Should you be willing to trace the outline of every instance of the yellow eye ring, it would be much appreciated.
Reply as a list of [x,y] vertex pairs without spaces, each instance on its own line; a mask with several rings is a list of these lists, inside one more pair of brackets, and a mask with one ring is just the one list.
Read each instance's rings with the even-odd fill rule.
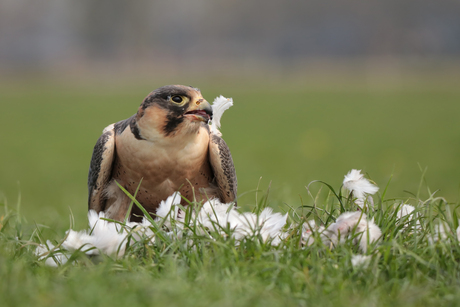
[[189,101],[189,100],[186,96],[176,95],[172,95],[169,99],[169,101],[175,104],[179,105],[183,105]]

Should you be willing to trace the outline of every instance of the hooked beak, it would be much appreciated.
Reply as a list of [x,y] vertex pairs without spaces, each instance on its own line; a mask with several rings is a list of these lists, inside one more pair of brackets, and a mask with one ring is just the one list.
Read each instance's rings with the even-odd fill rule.
[[193,120],[202,121],[207,123],[208,121],[212,119],[212,114],[213,114],[211,105],[205,100],[201,99],[196,102],[193,105],[184,115],[189,117]]

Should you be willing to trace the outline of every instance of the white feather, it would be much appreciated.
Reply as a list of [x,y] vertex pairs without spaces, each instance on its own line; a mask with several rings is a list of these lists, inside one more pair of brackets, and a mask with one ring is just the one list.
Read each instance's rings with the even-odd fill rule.
[[373,200],[371,196],[377,192],[379,188],[364,177],[360,170],[353,169],[348,173],[346,174],[343,182],[343,186],[356,198],[355,203],[362,209],[367,201],[372,208],[373,206]]
[[59,252],[48,252],[56,247],[49,241],[45,244],[40,245],[35,252],[39,257],[39,260],[46,259],[45,264],[49,266],[57,266],[66,263],[72,253],[77,250],[80,250],[88,255],[94,255],[105,254],[111,256],[120,257],[124,255],[126,249],[127,237],[130,233],[134,240],[140,240],[143,235],[150,238],[150,243],[154,243],[154,233],[150,228],[151,224],[145,218],[142,223],[129,222],[124,228],[120,224],[102,220],[106,217],[104,212],[97,213],[93,210],[88,211],[89,230],[78,231],[68,230],[66,238],[61,244]]
[[372,256],[370,255],[364,256],[366,255],[352,255],[351,262],[353,267],[355,268],[359,268],[366,269],[369,265],[372,258]]
[[369,221],[364,213],[360,211],[355,212],[345,212],[337,218],[336,222],[328,226],[326,230],[323,232],[322,237],[323,242],[332,246],[337,244],[342,243],[353,234],[359,234],[353,238],[353,244],[359,244],[360,249],[365,253],[367,250],[368,243],[374,243],[381,237],[381,229],[372,221],[374,220]]
[[421,226],[418,214],[414,213],[415,208],[413,206],[405,204],[402,204],[399,208],[398,212],[396,214],[397,221],[398,223],[403,224],[403,229],[407,229],[411,221],[412,221],[415,217],[416,221],[414,229],[416,230],[420,230]]
[[233,99],[231,98],[226,98],[221,95],[214,100],[212,105],[213,115],[211,127],[211,132],[220,136],[221,136],[221,132],[219,130],[221,126],[220,120],[224,112],[228,109],[233,105]]
[[179,211],[180,207],[181,196],[180,192],[175,192],[165,200],[161,202],[156,212],[156,216],[155,222],[163,222],[163,225],[167,227],[170,230],[175,229],[174,225],[178,227],[180,233],[183,223],[183,215],[181,215]]
[[215,231],[223,235],[228,228],[233,231],[233,236],[237,241],[260,233],[264,241],[271,239],[273,245],[280,243],[279,238],[281,234],[281,229],[286,224],[287,214],[284,216],[278,213],[273,214],[271,208],[264,209],[258,216],[253,213],[239,213],[232,203],[226,204],[221,203],[218,199],[212,199],[203,204],[198,213],[193,213],[192,218],[201,229]]
[[61,252],[54,252],[55,246],[49,240],[44,244],[42,244],[37,247],[35,251],[35,254],[39,257],[38,260],[45,260],[45,265],[52,267],[56,267],[60,265],[64,264],[68,261],[69,257],[69,256]]
[[[302,224],[302,231],[301,235],[302,243],[304,246],[308,246],[312,245],[315,241],[315,234],[317,233],[321,235],[322,235],[325,230],[325,227],[321,225],[317,226],[315,221],[314,220],[310,220],[305,222]],[[298,227],[298,225],[293,225],[293,227]]]
[[[457,240],[460,241],[460,226],[458,226],[456,230]],[[460,221],[459,219],[459,223],[460,225]]]
[[[460,226],[455,230],[455,234],[448,224],[444,221],[440,221],[439,224],[434,225],[434,233],[428,235],[427,237],[430,244],[433,244],[438,241],[450,242],[452,237],[457,237],[458,242],[460,239]],[[460,219],[459,222],[460,224]]]
[[260,233],[264,241],[271,239],[273,239],[272,244],[277,246],[280,242],[279,237],[282,229],[285,225],[287,220],[287,214],[283,215],[279,213],[273,213],[271,208],[265,208],[261,213],[259,217],[259,225],[261,228]]
[[104,212],[96,213],[93,209],[88,212],[89,228],[91,229],[88,231],[83,230],[78,232],[71,230],[67,231],[68,235],[66,239],[62,244],[62,247],[71,252],[80,249],[89,255],[104,253],[102,254],[121,256],[124,254],[126,243],[127,232],[118,224],[101,219],[106,217]]
[[160,218],[164,218],[168,216],[171,210],[173,205],[180,204],[181,196],[180,192],[175,192],[165,200],[161,202],[156,212],[157,217]]

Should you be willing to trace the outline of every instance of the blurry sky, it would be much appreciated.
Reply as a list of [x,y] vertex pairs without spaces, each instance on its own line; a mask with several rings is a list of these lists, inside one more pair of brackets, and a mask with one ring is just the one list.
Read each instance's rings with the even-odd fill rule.
[[409,0],[357,1],[241,0],[170,0],[160,1],[88,0],[0,0],[0,68],[3,72],[52,71],[107,69],[117,68],[131,70],[161,67],[188,69],[192,70],[199,66],[206,70],[224,64],[234,67],[249,65],[294,64],[298,61],[329,58],[352,59],[363,57],[389,57],[419,59],[450,59],[460,56],[460,0]]

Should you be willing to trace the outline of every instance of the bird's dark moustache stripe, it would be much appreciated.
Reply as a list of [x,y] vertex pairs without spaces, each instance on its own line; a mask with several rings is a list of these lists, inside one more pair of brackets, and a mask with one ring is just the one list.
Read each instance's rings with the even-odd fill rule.
[[163,130],[166,136],[168,136],[173,132],[175,131],[179,124],[180,124],[184,121],[184,117],[176,117],[176,115],[172,114],[168,114],[167,117],[167,123],[164,127]]
[[185,109],[186,111],[189,107],[190,103],[189,101],[188,103],[181,107],[170,107],[172,106],[168,105],[165,107],[160,105],[160,108],[161,107],[169,111],[166,117],[167,121],[166,125],[164,126],[163,130],[166,136],[168,136],[173,133],[176,129],[184,120],[183,114]]
[[147,140],[141,136],[140,133],[140,132],[135,120],[132,120],[130,124],[130,127],[131,131],[135,137],[136,139],[141,140]]

